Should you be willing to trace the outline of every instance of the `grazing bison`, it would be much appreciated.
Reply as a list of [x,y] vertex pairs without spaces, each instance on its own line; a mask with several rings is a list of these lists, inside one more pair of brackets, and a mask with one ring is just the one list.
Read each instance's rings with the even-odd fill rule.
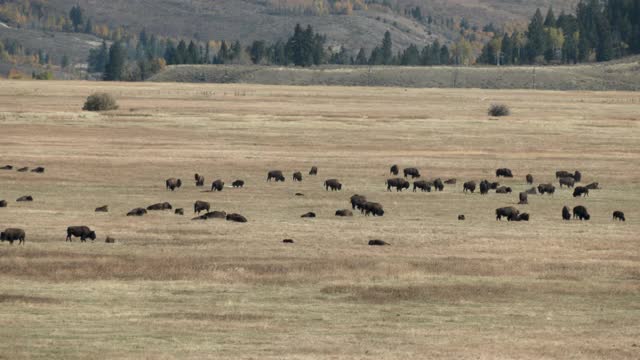
[[224,188],[225,183],[221,180],[219,179],[212,182],[211,189],[212,192],[218,191],[222,191]]
[[585,197],[589,195],[589,189],[588,189],[585,187],[579,186],[575,188],[573,193],[573,197],[578,197],[583,196]]
[[3,208],[7,207],[8,204],[6,200],[0,200],[0,208]]
[[303,180],[301,172],[295,172],[292,177],[294,182],[301,182]]
[[245,223],[248,221],[245,217],[241,215],[236,213],[231,213],[233,214],[229,214],[226,216],[226,220],[229,221],[241,223]]
[[31,202],[33,201],[33,197],[29,195],[25,196],[23,196],[17,199],[16,202]]
[[196,213],[200,214],[201,211],[204,211],[209,212],[210,210],[210,204],[211,203],[199,200],[194,203],[194,213]]
[[590,220],[590,215],[587,210],[586,207],[582,206],[575,206],[573,210],[573,218],[575,219],[577,218],[581,220]]
[[[443,181],[439,178],[435,180],[434,179],[433,183],[435,190],[440,192],[443,191],[444,187],[444,185]],[[449,182],[446,183],[448,184],[455,184],[456,180],[455,179],[451,179],[453,180],[453,183]],[[449,179],[448,181],[450,181]]]
[[13,166],[11,165],[6,165],[2,167],[1,166],[0,170],[12,170],[13,168]]
[[599,184],[598,182],[594,182],[594,183],[589,184],[585,186],[587,189],[592,190],[597,190],[601,188],[599,188]]
[[386,182],[387,187],[388,191],[391,191],[391,187],[396,188],[397,191],[400,192],[404,189],[409,189],[410,185],[410,184],[407,180],[400,178],[396,178],[392,179],[388,179]]
[[363,207],[365,214],[365,216],[373,215],[374,216],[384,216],[384,210],[381,204],[377,203],[370,202],[366,202]]
[[373,240],[369,240],[368,245],[371,246],[389,246],[390,244],[382,240],[379,240],[375,239]]
[[512,193],[512,189],[509,187],[504,186],[497,188],[496,191],[497,194],[505,194]]
[[563,177],[559,179],[560,188],[564,187],[563,186],[563,185],[569,188],[573,188],[575,186],[575,182],[574,178],[570,177]]
[[26,172],[30,169],[27,167],[23,167],[17,170],[19,172]]
[[353,212],[347,209],[341,209],[343,210],[338,210],[335,212],[335,216],[344,217],[349,217],[353,216]]
[[526,178],[526,183],[530,185],[534,183],[534,179],[532,175],[531,174],[527,174],[525,180]]
[[614,211],[613,214],[613,220],[618,220],[623,222],[626,221],[624,212],[620,211]]
[[520,192],[519,195],[519,204],[524,205],[524,204],[528,204],[528,196],[527,192]]
[[544,193],[550,194],[554,194],[555,192],[555,186],[554,186],[551,184],[540,184],[538,187],[538,192],[542,195],[546,194]]
[[324,182],[324,186],[327,191],[330,189],[332,190],[330,191],[340,191],[342,188],[342,184],[336,179],[329,179]]
[[316,166],[312,166],[309,172],[310,177],[311,176],[313,176],[317,175],[318,171],[318,168]]
[[182,184],[182,183],[180,179],[172,178],[166,180],[166,189],[171,189],[169,190],[173,191],[177,188],[180,188]]
[[465,182],[463,185],[463,192],[465,192],[466,193],[468,191],[472,193],[474,193],[476,189],[476,182],[474,181],[468,181],[470,182]]
[[510,169],[506,168],[496,169],[496,177],[504,177],[511,178],[513,177],[512,172]]
[[313,212],[309,212],[300,216],[302,217],[300,218],[316,218],[316,214]]
[[195,181],[196,183],[196,187],[203,187],[205,182],[205,178],[204,176],[197,173],[194,176]]
[[500,208],[496,209],[496,220],[501,220],[503,216],[504,217],[511,221],[511,219],[518,215],[519,215],[519,210],[513,207],[503,207],[505,208]]
[[483,180],[480,184],[479,189],[480,187],[480,193],[481,195],[485,195],[488,194],[490,187],[490,185],[488,181],[487,180]]
[[127,216],[143,216],[147,214],[147,210],[143,208],[136,208],[127,213]]
[[461,215],[463,214],[459,215],[458,216],[458,220],[461,221],[465,221],[466,219],[465,215]]
[[5,232],[0,232],[0,241],[3,241],[1,242],[7,241],[12,245],[14,241],[19,241],[19,244],[24,244],[26,240],[26,235],[24,230],[23,229],[13,228],[9,228],[4,231]]
[[365,205],[367,201],[366,197],[356,194],[354,194],[350,199],[351,204],[353,210],[360,209],[358,210],[363,210]]
[[208,212],[204,215],[193,218],[192,220],[199,220],[218,219],[224,219],[228,218],[226,212],[222,211],[215,211],[211,212]]
[[172,210],[173,209],[171,204],[167,202],[163,202],[165,203],[159,203],[151,205],[147,207],[147,210],[152,211],[168,210]]
[[95,212],[108,212],[109,210],[108,205],[103,205],[105,206],[97,207],[95,210]]
[[524,221],[528,222],[530,219],[530,215],[527,213],[523,213],[521,214],[515,215],[510,218],[509,221],[513,221],[517,222]]
[[184,214],[184,209],[182,208],[178,208],[176,209],[175,209],[174,213],[175,215],[179,215],[183,216]]
[[273,170],[268,172],[267,181],[271,181],[273,179],[277,182],[284,182],[285,180],[285,178],[281,170]]
[[567,221],[571,220],[571,214],[569,208],[566,206],[564,206],[562,210],[562,216],[563,220]]
[[41,173],[40,174],[45,172],[45,168],[43,167],[37,167],[33,169],[32,168],[31,172],[37,173]]
[[413,192],[416,192],[418,188],[419,189],[423,192],[431,192],[431,189],[433,184],[429,182],[422,180],[420,181],[414,181],[413,186]]
[[391,166],[390,170],[390,174],[397,176],[399,173],[399,169],[398,165],[395,165],[395,164]]
[[286,244],[293,244],[294,242],[294,240],[292,239],[283,239],[283,241],[282,242]]
[[232,187],[235,188],[243,188],[245,183],[243,180],[238,180],[240,179],[236,180],[232,183]]
[[525,191],[528,194],[535,195],[537,194],[537,190],[536,187],[533,187]]
[[405,179],[406,178],[409,176],[411,176],[413,180],[413,178],[418,178],[422,176],[417,168],[405,168],[403,171]]
[[453,178],[451,179],[447,179],[449,180],[444,181],[445,184],[454,185],[457,183],[457,179]]
[[92,240],[92,241],[96,239],[96,233],[86,226],[71,226],[67,228],[67,236],[65,241],[71,242],[73,237],[80,237],[81,241],[85,243],[87,238]]

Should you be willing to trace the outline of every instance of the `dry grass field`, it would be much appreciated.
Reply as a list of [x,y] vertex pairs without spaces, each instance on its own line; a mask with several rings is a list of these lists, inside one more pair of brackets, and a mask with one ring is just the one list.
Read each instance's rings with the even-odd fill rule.
[[[0,228],[21,227],[27,231],[26,246],[0,244],[0,359],[33,358],[95,359],[99,358],[334,359],[636,359],[640,358],[640,93],[604,93],[417,89],[164,84],[160,83],[18,82],[1,81],[0,85],[0,166],[46,166],[45,174],[0,171],[0,197],[10,204],[0,210]],[[530,195],[530,205],[517,206],[517,193],[527,188],[523,176],[532,172],[537,183],[554,182],[557,169],[581,169],[585,182],[599,181],[602,189],[583,199],[573,199],[568,189],[551,196]],[[386,192],[389,165],[417,166],[426,178],[458,178],[458,184],[440,193]],[[462,194],[462,181],[494,178],[496,167],[511,167],[516,177],[502,182],[514,188],[513,195]],[[335,218],[335,210],[349,207],[349,197],[356,192],[385,205],[385,217]],[[214,209],[241,213],[250,220],[245,225],[218,220],[191,222],[193,201],[210,200]],[[103,114],[80,112],[85,97],[96,89],[114,94],[121,109]],[[246,188],[213,193],[194,187],[193,173],[205,174],[207,181],[245,179]],[[130,209],[164,201],[186,209],[184,218],[168,212],[133,218],[124,216]],[[530,223],[495,222],[495,208],[512,205],[532,214]],[[88,225],[98,232],[94,243],[64,242],[68,225]],[[561,207],[587,205],[593,220],[562,222]],[[514,115],[499,119],[488,118],[485,112],[492,102],[508,103]],[[342,192],[326,192],[321,185],[326,178],[338,178],[345,184]],[[287,174],[286,183],[266,183],[266,172],[278,168]],[[174,192],[165,190],[164,179],[180,176],[186,185]],[[368,247],[366,241],[377,238],[391,242],[391,247]],[[627,223],[613,223],[612,211],[624,210]],[[290,175],[295,170],[304,171],[304,182],[292,183]],[[109,214],[94,214],[94,207],[109,204]],[[21,195],[34,195],[33,203],[15,203]],[[319,167],[318,177],[305,176],[312,164]],[[300,219],[307,211],[316,211],[318,219]],[[104,244],[105,236],[115,237],[117,244]],[[296,244],[282,245],[283,238],[294,238]],[[465,213],[467,221],[459,222],[456,215]]]

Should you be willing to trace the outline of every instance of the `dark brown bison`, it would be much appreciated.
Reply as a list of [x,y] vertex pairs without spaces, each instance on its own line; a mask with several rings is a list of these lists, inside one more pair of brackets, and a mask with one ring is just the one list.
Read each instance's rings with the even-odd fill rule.
[[171,210],[173,209],[171,204],[167,202],[163,202],[165,203],[159,203],[151,205],[147,207],[147,210],[152,211]]
[[97,207],[95,210],[95,212],[108,212],[109,210],[108,205],[103,205],[105,206]]
[[232,187],[235,188],[243,188],[245,183],[243,180],[236,180],[232,183]]
[[236,213],[231,213],[233,214],[229,214],[226,216],[226,220],[229,221],[241,223],[245,223],[248,221],[245,217],[241,215]]
[[576,219],[576,218],[582,220],[590,220],[590,215],[587,210],[586,207],[582,206],[575,206],[573,210],[573,218]]
[[363,209],[365,213],[365,216],[373,215],[374,216],[384,216],[384,210],[381,204],[372,202],[367,202],[363,205]]
[[306,214],[301,215],[301,218],[316,218],[316,214],[313,212],[307,212],[309,213],[304,213]]
[[295,243],[293,239],[283,239],[283,241],[282,242],[286,244],[291,244]]
[[26,172],[30,169],[27,167],[23,167],[17,170],[19,172]]
[[211,189],[212,192],[218,191],[222,191],[224,188],[225,183],[221,180],[219,179],[212,182]]
[[519,204],[524,205],[524,204],[528,204],[528,196],[527,192],[520,192],[519,195]]
[[309,175],[312,176],[316,176],[318,172],[318,168],[316,166],[312,166],[309,172]]
[[571,177],[564,177],[559,179],[560,188],[563,188],[561,187],[565,186],[569,188],[573,188],[575,185],[575,180]]
[[[435,190],[440,192],[444,190],[444,185],[443,181],[439,178],[433,181],[433,185],[435,189]],[[453,184],[455,184],[456,179],[453,179]],[[446,183],[449,184],[451,184],[451,182]]]
[[306,196],[303,194],[305,193],[296,193],[295,196],[300,197]]
[[596,190],[600,189],[599,187],[599,183],[595,182],[590,184],[589,184],[585,186],[587,189],[592,190]]
[[463,185],[463,192],[467,192],[468,191],[472,193],[474,193],[476,189],[476,182],[474,181],[468,181],[470,182],[465,182]]
[[13,228],[9,228],[4,231],[0,233],[0,241],[3,241],[1,242],[7,241],[12,245],[14,241],[19,241],[19,244],[24,244],[26,240],[26,234],[24,230],[23,229]]
[[580,183],[581,182],[581,178],[582,176],[580,171],[576,170],[574,173],[573,177],[577,183]]
[[2,167],[0,167],[0,170],[12,170],[13,168],[13,166],[11,165],[6,165]]
[[340,191],[342,188],[342,184],[336,179],[329,179],[324,182],[324,186],[327,191],[330,189],[332,190],[330,191]]
[[8,204],[6,200],[0,200],[0,208],[4,208],[8,206]]
[[268,172],[267,181],[275,180],[277,182],[284,182],[285,180],[285,178],[282,171],[278,170],[273,170]]
[[423,192],[431,192],[431,189],[433,184],[429,182],[422,180],[420,181],[414,181],[413,186],[413,192],[416,192],[418,188],[419,189]]
[[395,165],[395,164],[391,166],[390,170],[390,174],[397,176],[399,173],[399,169],[398,165]]
[[500,183],[498,182],[493,182],[489,183],[489,185],[490,189],[495,190],[496,190],[500,187]]
[[410,175],[412,179],[421,177],[421,175],[418,169],[416,168],[406,168],[403,170],[404,176],[406,179]]
[[181,187],[182,183],[180,179],[172,178],[166,180],[166,189],[173,191],[176,189]]
[[566,206],[564,206],[562,210],[562,216],[563,220],[567,221],[571,220],[571,214],[569,208]]
[[200,214],[201,211],[204,211],[209,212],[210,210],[210,204],[211,203],[199,200],[194,203],[194,213],[196,213]]
[[534,179],[532,175],[531,174],[527,174],[525,180],[526,178],[526,183],[530,185],[534,183]]
[[45,168],[43,167],[37,167],[33,169],[32,168],[31,172],[37,173],[41,173],[40,174],[45,172]]
[[496,170],[496,177],[502,177],[511,178],[513,177],[512,172],[510,169],[506,168],[501,168]]
[[480,191],[481,196],[482,195],[484,195],[488,194],[490,187],[490,183],[486,180],[482,180],[479,187]]
[[503,207],[505,208],[500,208],[496,209],[496,220],[501,220],[503,216],[504,217],[508,219],[509,221],[516,216],[519,215],[519,210],[513,207]]
[[214,211],[212,212],[208,212],[204,215],[193,218],[192,220],[199,220],[218,219],[226,219],[227,217],[227,213],[223,211]]
[[522,214],[515,215],[510,218],[509,221],[513,221],[518,222],[524,221],[528,222],[530,219],[530,215],[527,213],[520,213]]
[[525,191],[528,194],[535,195],[537,194],[537,190],[536,187],[533,187]]
[[117,241],[115,239],[109,236],[107,236],[105,240],[105,243],[112,244],[113,244]]
[[143,216],[147,214],[147,210],[143,208],[136,208],[127,213],[127,216]]
[[466,219],[465,215],[461,215],[463,214],[459,215],[458,216],[458,220],[461,221],[465,221]]
[[444,181],[445,184],[454,185],[457,183],[457,179],[453,178],[451,179],[447,179],[449,180]]
[[184,209],[182,208],[178,208],[176,209],[175,209],[174,213],[175,215],[179,215],[183,216],[184,214]]
[[16,202],[32,202],[34,200],[32,196],[28,195],[24,196],[23,196],[17,199]]
[[292,177],[294,182],[301,182],[303,180],[302,173],[300,172],[294,172]]
[[562,170],[556,172],[556,178],[563,178],[567,177],[572,178],[576,181],[574,182],[581,182],[581,172],[577,170],[573,173],[573,174],[567,171]]
[[512,189],[510,187],[502,186],[496,189],[496,191],[497,194],[507,194],[512,193]]
[[96,233],[86,226],[71,226],[67,228],[67,236],[65,241],[71,242],[73,237],[80,237],[81,242],[86,242],[86,239],[91,239],[92,241],[96,239]]
[[204,176],[197,173],[194,176],[195,181],[196,183],[196,187],[203,187],[205,182],[205,178]]
[[365,196],[357,195],[359,194],[354,194],[350,199],[351,204],[353,210],[360,209],[358,210],[363,210],[363,208],[367,200]]
[[373,240],[369,240],[368,245],[371,246],[389,246],[390,244],[382,240],[375,239]]
[[573,193],[573,197],[578,197],[583,196],[585,197],[589,195],[589,189],[588,189],[585,187],[579,186],[575,188]]
[[349,217],[353,216],[353,214],[351,210],[345,209],[341,209],[343,210],[338,210],[335,212],[335,216],[342,217]]
[[396,178],[392,179],[387,179],[386,184],[388,191],[391,191],[391,188],[396,188],[397,191],[400,192],[404,189],[409,189],[410,185],[410,184],[407,180],[400,178]]
[[550,194],[550,195],[555,193],[555,186],[554,186],[551,184],[540,184],[538,187],[538,192],[542,195],[546,194],[544,193]]
[[620,211],[614,211],[613,214],[613,220],[618,220],[624,222],[626,221],[624,212]]

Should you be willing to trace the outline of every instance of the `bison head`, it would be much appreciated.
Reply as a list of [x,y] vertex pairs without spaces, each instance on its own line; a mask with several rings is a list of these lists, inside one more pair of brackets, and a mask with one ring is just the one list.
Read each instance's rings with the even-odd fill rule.
[[94,240],[96,239],[96,235],[95,231],[91,231],[89,234],[88,238],[92,239],[90,240]]

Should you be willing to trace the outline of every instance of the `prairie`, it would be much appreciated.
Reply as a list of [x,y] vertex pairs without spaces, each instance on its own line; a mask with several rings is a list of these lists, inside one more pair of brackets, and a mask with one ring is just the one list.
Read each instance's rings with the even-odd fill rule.
[[[0,210],[0,228],[19,227],[27,231],[26,246],[0,244],[0,358],[387,359],[414,358],[499,359],[637,359],[640,355],[640,220],[640,94],[631,92],[584,92],[468,90],[145,83],[37,82],[2,81],[0,88],[0,166],[45,166],[45,174],[0,170],[0,198],[10,203]],[[558,169],[581,170],[584,183],[599,182],[602,189],[591,192],[589,197],[574,199],[569,190],[559,188],[554,196],[529,195],[529,205],[517,205],[517,194],[526,189],[525,174],[532,173],[536,184],[553,182]],[[420,168],[424,178],[459,179],[440,193],[386,192],[390,165]],[[463,181],[495,178],[495,168],[512,168],[515,178],[496,180],[515,189],[513,195],[462,194]],[[334,211],[350,207],[349,196],[358,193],[384,205],[385,217],[335,218]],[[191,221],[194,200],[211,201],[212,209],[243,214],[250,220],[245,225],[218,220]],[[103,113],[81,112],[83,101],[93,91],[107,91],[115,96],[121,109]],[[156,211],[138,219],[124,216],[129,210],[165,201],[186,211],[184,217]],[[513,223],[495,221],[495,208],[512,205],[531,214],[531,222]],[[65,241],[67,225],[88,225],[99,234],[95,242]],[[591,222],[561,221],[562,206],[586,205],[592,217]],[[194,186],[193,174],[204,174],[206,185],[219,178],[229,186],[219,193]],[[509,104],[513,115],[498,120],[485,115],[490,103]],[[327,192],[321,185],[329,177],[342,180],[342,192]],[[267,170],[284,170],[286,183],[266,183]],[[164,180],[171,177],[180,177],[185,185],[174,192],[165,190]],[[613,210],[625,211],[626,223],[612,222]],[[367,247],[369,239],[385,239],[391,246]],[[229,188],[235,178],[247,181],[244,189]],[[292,183],[291,173],[302,170],[304,182]],[[15,203],[22,195],[33,195],[33,203]],[[318,177],[306,176],[311,165],[319,166]],[[109,205],[109,214],[94,213],[95,207]],[[318,213],[317,219],[300,219],[309,210]],[[107,235],[116,239],[116,244],[104,244]],[[295,244],[282,244],[284,238],[295,239]]]

